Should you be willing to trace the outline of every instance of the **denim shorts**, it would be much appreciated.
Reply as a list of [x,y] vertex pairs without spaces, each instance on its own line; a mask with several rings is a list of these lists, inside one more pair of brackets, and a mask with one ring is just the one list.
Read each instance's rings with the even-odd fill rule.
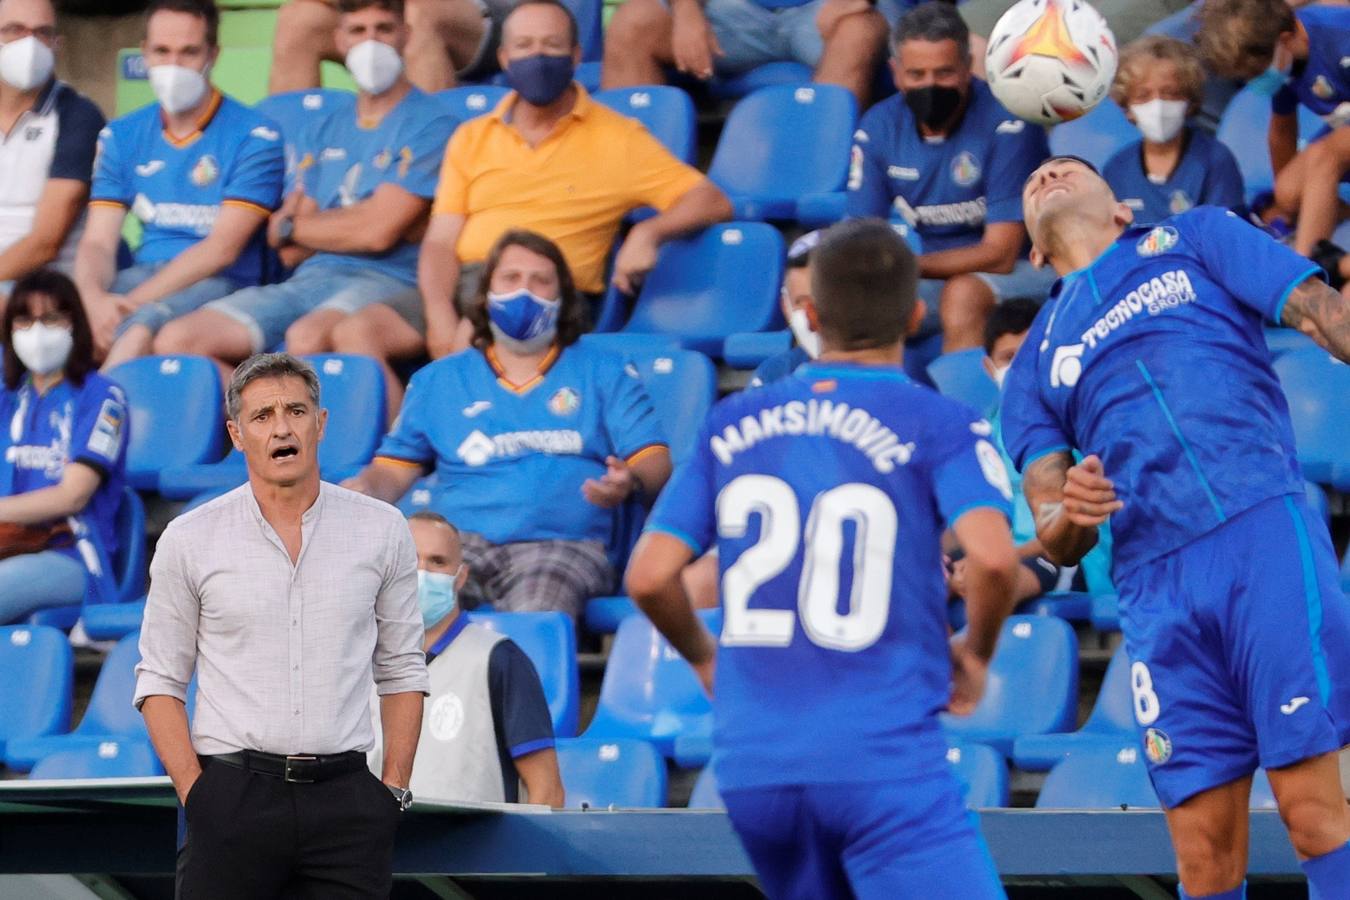
[[[177,292],[140,307],[120,323],[115,333],[119,338],[130,328],[137,325],[147,327],[153,335],[170,321],[193,312],[207,304],[238,291],[241,286],[232,279],[218,275],[205,278]],[[110,289],[113,294],[126,294],[147,281],[167,265],[168,261],[135,265],[119,272]]]
[[334,266],[302,266],[290,279],[278,284],[247,288],[207,304],[207,308],[223,314],[245,326],[249,333],[253,352],[262,352],[281,344],[290,325],[307,314],[322,309],[351,314],[373,303],[381,301],[410,287],[405,281],[376,271]]
[[768,9],[751,0],[707,0],[704,12],[725,55],[714,60],[716,72],[721,75],[735,75],[769,62],[780,61],[795,61],[814,68],[823,54],[823,40],[815,21],[824,0],[812,0],[801,5]]
[[[990,288],[997,302],[1018,298],[1032,299],[1038,303],[1043,303],[1058,276],[1050,265],[1037,269],[1024,257],[1016,262],[1012,271],[1007,273],[972,273]],[[920,333],[932,333],[940,328],[939,302],[945,280],[924,278],[919,280],[918,294],[925,302],[927,309]]]

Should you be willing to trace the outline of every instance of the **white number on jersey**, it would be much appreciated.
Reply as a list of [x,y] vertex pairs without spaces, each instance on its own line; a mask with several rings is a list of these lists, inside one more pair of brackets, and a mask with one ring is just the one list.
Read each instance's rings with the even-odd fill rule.
[[1153,688],[1151,674],[1146,664],[1142,662],[1134,662],[1131,668],[1131,686],[1133,695],[1135,716],[1139,726],[1148,726],[1156,721],[1160,713],[1159,699]]

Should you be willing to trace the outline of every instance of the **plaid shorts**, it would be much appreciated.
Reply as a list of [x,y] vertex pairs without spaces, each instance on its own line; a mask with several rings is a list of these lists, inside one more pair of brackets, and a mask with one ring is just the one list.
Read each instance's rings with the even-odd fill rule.
[[461,534],[464,560],[471,570],[463,592],[466,609],[485,602],[499,611],[561,611],[577,617],[588,598],[609,593],[614,583],[614,574],[602,542],[551,540],[492,544],[477,534],[465,532]]

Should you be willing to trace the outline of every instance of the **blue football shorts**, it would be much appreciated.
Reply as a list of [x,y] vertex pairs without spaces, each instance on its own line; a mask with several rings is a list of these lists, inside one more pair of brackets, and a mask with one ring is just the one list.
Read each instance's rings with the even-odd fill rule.
[[1253,773],[1258,767],[1278,768],[1336,750],[1350,742],[1350,607],[1341,589],[1335,555],[1324,522],[1310,510],[1302,494],[1264,500],[1187,545],[1128,572],[1118,584],[1122,625],[1131,672],[1134,711],[1153,783],[1164,806],[1171,808],[1196,794]]

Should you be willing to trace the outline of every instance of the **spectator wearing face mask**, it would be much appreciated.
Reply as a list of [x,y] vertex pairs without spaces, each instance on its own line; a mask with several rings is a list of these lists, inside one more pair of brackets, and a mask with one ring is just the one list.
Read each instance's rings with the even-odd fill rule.
[[[427,696],[410,787],[415,796],[426,799],[535,803],[562,807],[564,794],[556,756],[550,712],[540,679],[527,655],[508,637],[470,621],[458,603],[458,594],[468,580],[459,530],[440,514],[423,509],[407,520],[418,556],[419,601],[425,628],[423,647],[432,688]],[[382,749],[379,745],[369,758],[372,771],[380,772]],[[374,733],[383,733],[377,722]]]
[[212,303],[188,317],[168,325],[155,341],[156,352],[206,355],[227,367],[283,341],[293,355],[333,350],[332,328],[354,312],[408,289],[415,283],[419,237],[433,196],[442,152],[458,121],[406,78],[401,54],[409,37],[401,0],[342,0],[336,41],[358,88],[355,110],[335,110],[304,131],[295,143],[286,199],[269,220],[267,240],[293,274],[281,283],[243,290]]
[[[212,0],[152,0],[142,50],[157,102],[113,121],[100,134],[86,228],[75,259],[74,274],[91,324],[97,356],[106,355],[107,367],[148,352],[155,335],[166,323],[243,287],[259,283],[263,273],[263,225],[280,200],[284,170],[283,144],[276,124],[214,89],[208,77],[219,52],[217,37],[219,14]],[[132,267],[118,272],[117,259],[123,221],[130,212],[144,225]]]
[[817,357],[820,350],[820,337],[812,328],[805,311],[805,301],[810,300],[810,254],[818,243],[822,232],[818,230],[803,235],[795,240],[788,251],[784,278],[780,293],[780,305],[793,337],[793,346],[761,363],[754,372],[748,386],[757,387],[770,383],[790,374],[801,364]]
[[1134,212],[1134,222],[1147,225],[1203,204],[1234,208],[1243,206],[1245,188],[1235,160],[1228,148],[1208,133],[1189,126],[1186,121],[1203,100],[1204,72],[1197,53],[1189,46],[1171,37],[1145,36],[1123,48],[1111,95],[1141,132],[1142,139],[1119,150],[1101,170],[1116,196]]

